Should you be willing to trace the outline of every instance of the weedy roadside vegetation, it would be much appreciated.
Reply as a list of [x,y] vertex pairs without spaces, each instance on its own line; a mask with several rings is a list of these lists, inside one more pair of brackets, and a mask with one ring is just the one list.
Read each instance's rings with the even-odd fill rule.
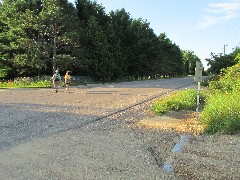
[[0,82],[0,88],[35,88],[39,87],[40,88],[44,88],[51,87],[52,85],[51,79],[47,76],[42,76],[44,77],[39,77],[31,78],[27,77],[17,78],[13,81],[13,80],[4,81]]
[[[226,69],[223,69],[217,79],[211,80],[204,84],[208,84],[209,86],[208,90],[201,91],[200,96],[200,103],[201,107],[200,118],[199,118],[204,128],[204,133],[213,134],[217,133],[228,134],[235,134],[240,132],[240,94],[240,63]],[[190,89],[188,90],[180,91],[173,94],[162,99],[155,103],[151,106],[152,110],[158,115],[165,113],[169,111],[190,110],[196,110],[196,104],[197,90]]]
[[[0,78],[2,79],[0,82],[0,88],[47,88],[52,87],[52,83],[51,76],[46,76],[28,77],[22,77],[16,78],[13,80],[5,80],[2,78],[0,73]],[[72,81],[71,85],[73,86],[82,85],[86,85],[89,83],[93,83],[94,81],[90,78],[86,76],[72,76]],[[60,84],[61,86],[65,86],[64,80],[62,76],[62,80]]]
[[[151,107],[155,114],[160,115],[165,113],[169,111],[191,110],[195,110],[196,109],[197,99],[197,91],[193,89],[186,89],[188,90],[184,90],[178,91],[163,99],[161,99],[152,105]],[[200,104],[204,104],[206,97],[205,93],[204,91],[200,93]]]
[[201,115],[201,119],[202,123],[206,126],[205,132],[212,134],[217,133],[234,134],[240,132],[240,94],[239,96],[240,89],[240,63],[226,69],[223,69],[220,74],[218,80],[213,81],[209,82],[210,95],[209,96],[203,111]]

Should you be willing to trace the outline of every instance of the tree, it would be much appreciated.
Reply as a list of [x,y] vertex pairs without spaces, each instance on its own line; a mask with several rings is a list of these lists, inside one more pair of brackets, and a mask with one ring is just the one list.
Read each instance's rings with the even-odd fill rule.
[[81,21],[82,21],[85,26],[87,26],[91,17],[93,16],[101,27],[102,27],[106,26],[109,20],[109,16],[107,16],[105,12],[105,8],[101,5],[97,4],[95,1],[93,2],[89,0],[76,0],[76,4],[77,14],[80,20]]
[[120,41],[120,44],[123,57],[122,60],[125,65],[123,69],[126,69],[126,76],[134,77],[137,78],[147,76],[153,76],[154,72],[154,60],[156,59],[158,51],[157,46],[157,38],[153,31],[150,27],[150,25],[145,19],[145,21],[140,18],[138,19],[134,19],[130,18],[130,14],[125,11],[125,9],[121,9],[114,12],[112,11],[110,12],[111,22],[115,30],[116,35]]
[[17,1],[3,0],[3,5],[2,3],[1,10],[0,21],[4,26],[3,30],[0,37],[2,42],[2,46],[1,48],[3,52],[1,54],[2,58],[4,59],[15,74],[23,74],[30,73],[32,68],[34,69],[42,65],[39,63],[34,63],[35,59],[32,55],[32,51],[31,47],[33,47],[35,43],[34,34],[35,36],[34,26],[37,20],[35,14],[39,12],[38,6],[39,1]]
[[119,64],[119,58],[121,57],[121,53],[119,49],[119,44],[114,37],[114,31],[111,31],[111,26],[109,26],[109,28],[107,32],[105,32],[101,26],[98,23],[95,17],[93,15],[89,20],[85,36],[86,34],[85,51],[84,56],[85,60],[85,64],[89,73],[90,76],[96,80],[104,81],[109,80],[116,78],[119,75],[121,78],[121,67]]
[[76,17],[76,11],[72,4],[65,0],[38,0],[26,1],[28,0],[17,1],[3,0],[3,4],[1,10],[0,22],[5,25],[4,32],[2,33],[1,40],[4,41],[3,47],[4,55],[7,58],[13,69],[16,69],[18,75],[36,75],[50,73],[53,65],[56,66],[56,59],[57,55],[66,54],[71,56],[75,55],[73,53],[78,46],[77,42],[75,40],[77,35],[76,31],[78,27]]
[[139,77],[143,78],[145,76],[151,76],[153,75],[154,63],[155,58],[156,60],[157,54],[157,41],[158,43],[157,38],[153,31],[150,27],[149,25],[150,25],[145,19],[145,21],[140,18],[138,19],[134,19],[131,24],[132,34],[132,39],[133,43],[130,47],[132,52],[129,54],[128,61],[128,72],[130,76],[134,76],[135,78]]
[[131,26],[132,20],[130,17],[130,14],[125,11],[125,9],[120,9],[122,10],[111,11],[109,15],[110,17],[110,23],[113,28],[116,37],[118,42],[119,42],[121,54],[121,58],[122,70],[123,76],[127,77],[130,74],[127,72],[128,66],[128,62],[131,56],[132,51],[131,47],[133,43],[133,39]]
[[237,63],[238,62],[240,61],[240,48],[238,47],[236,47],[232,53],[231,54],[231,55]]
[[206,59],[206,60],[210,66],[210,68],[208,70],[209,73],[218,74],[220,73],[221,69],[233,66],[233,65],[237,63],[236,62],[233,57],[232,55],[224,55],[224,56],[221,54],[218,55],[211,53],[211,57],[210,59]]
[[163,76],[171,76],[179,75],[183,74],[183,69],[184,67],[183,60],[180,48],[174,43],[169,39],[165,33],[161,33],[158,38],[160,48],[161,52],[160,63],[161,69],[160,71]]
[[196,62],[197,61],[201,62],[200,58],[199,58],[195,55],[193,51],[185,50],[183,50],[182,53],[182,55],[184,63],[184,72],[186,75],[190,74],[194,75],[192,74],[195,74]]
[[76,30],[78,30],[78,25],[77,12],[73,5],[66,0],[42,0],[43,5],[42,3],[43,8],[41,12],[40,13],[40,17],[42,21],[43,25],[40,31],[41,36],[44,38],[44,42],[48,48],[52,49],[52,55],[53,67],[57,67],[57,63],[56,56],[57,58],[57,53],[62,54],[72,55],[73,49],[78,46],[77,42],[74,40],[77,39],[77,34]]

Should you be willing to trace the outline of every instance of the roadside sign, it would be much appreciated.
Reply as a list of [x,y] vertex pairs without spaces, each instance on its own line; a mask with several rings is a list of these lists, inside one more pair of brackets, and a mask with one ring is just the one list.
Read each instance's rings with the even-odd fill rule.
[[196,116],[195,129],[197,134],[198,119],[199,106],[200,92],[200,83],[202,80],[202,73],[203,67],[202,63],[201,63],[198,61],[196,61],[195,77],[194,80],[197,84],[197,103],[196,112]]
[[194,82],[201,82],[202,80],[202,76],[203,64],[201,62],[197,61],[196,60],[196,64],[195,73]]

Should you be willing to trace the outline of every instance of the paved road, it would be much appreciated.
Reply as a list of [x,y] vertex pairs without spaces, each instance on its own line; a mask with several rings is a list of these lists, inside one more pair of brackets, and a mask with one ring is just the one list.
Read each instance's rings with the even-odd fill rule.
[[42,137],[80,127],[85,124],[133,105],[171,90],[177,89],[193,83],[193,77],[187,77],[185,78],[178,78],[154,80],[142,81],[127,82],[115,84],[104,84],[106,85],[95,84],[84,86],[75,87],[67,92],[62,88],[59,93],[55,94],[49,89],[16,89],[0,90],[0,150],[5,150],[19,144],[27,142],[34,138]]

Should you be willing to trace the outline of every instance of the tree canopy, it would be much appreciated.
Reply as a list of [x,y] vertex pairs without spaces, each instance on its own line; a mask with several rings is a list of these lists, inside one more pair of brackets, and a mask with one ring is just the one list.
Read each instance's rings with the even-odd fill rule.
[[196,65],[196,61],[200,61],[198,62],[202,61],[195,55],[193,51],[183,50],[182,53],[183,58],[184,62],[184,73],[187,74],[192,74],[192,76],[195,72]]
[[105,12],[105,8],[94,1],[86,0],[76,0],[74,5],[66,0],[2,0],[0,19],[0,52],[0,65],[9,68],[8,73],[9,77],[42,75],[50,75],[52,72],[52,67],[58,67],[62,73],[69,69],[74,75],[86,75],[101,81],[131,78],[155,77],[166,76],[175,76],[185,74],[192,73],[194,68],[193,62],[200,59],[190,51],[182,53],[181,49],[167,37],[166,33],[161,33],[159,36],[155,34],[149,23],[141,18],[134,19],[130,17],[130,13],[123,9],[112,11],[108,14]]
[[221,70],[234,65],[237,63],[237,53],[235,56],[235,53],[224,55],[220,54],[218,55],[211,53],[211,58],[207,59],[206,60],[210,66],[210,68],[208,70],[209,73],[216,74],[220,74]]

